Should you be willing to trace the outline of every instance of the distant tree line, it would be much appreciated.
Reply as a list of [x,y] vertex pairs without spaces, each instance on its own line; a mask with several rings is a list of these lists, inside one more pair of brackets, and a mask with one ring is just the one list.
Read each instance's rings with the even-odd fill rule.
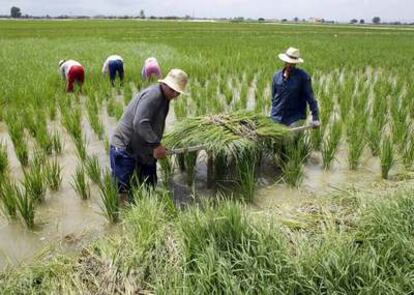
[[[146,17],[144,10],[142,10],[136,15],[125,15],[121,16],[117,15],[97,15],[93,16],[83,15],[66,15],[52,16],[48,15],[42,16],[34,16],[26,14],[23,15],[19,7],[13,6],[10,10],[10,15],[0,15],[0,18],[8,18],[31,19],[139,19],[162,20],[181,20],[179,19],[188,20],[194,19],[201,20],[209,20],[212,18],[196,18],[189,15],[181,16],[152,16]],[[311,22],[331,24],[336,23],[335,21],[315,18],[311,18],[308,20],[295,17],[291,20],[284,18],[280,20],[274,19],[266,19],[260,16],[258,19],[246,18],[239,16],[240,17],[228,18],[217,18],[213,20],[237,22],[266,22],[264,21],[271,22],[294,23],[303,22],[301,23]],[[375,16],[372,20],[372,24],[376,24],[407,25],[414,25],[414,22],[410,23],[392,22],[385,23],[381,21],[381,17]],[[364,19],[357,19],[355,18],[350,20],[350,24],[364,24],[366,23]]]

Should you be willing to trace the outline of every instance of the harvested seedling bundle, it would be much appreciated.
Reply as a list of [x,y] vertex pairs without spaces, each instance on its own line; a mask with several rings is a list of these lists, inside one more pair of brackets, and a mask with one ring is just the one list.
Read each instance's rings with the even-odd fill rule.
[[184,160],[191,158],[191,161],[184,161],[186,167],[189,186],[194,181],[194,167],[196,163],[197,152],[192,150],[191,147],[200,147],[206,151],[209,157],[207,182],[228,181],[239,186],[241,195],[246,199],[251,199],[254,193],[255,177],[255,170],[263,154],[267,152],[272,153],[274,144],[291,134],[288,128],[274,122],[269,117],[251,112],[242,111],[229,114],[218,114],[184,119],[175,125],[173,130],[165,137],[164,144],[173,150],[190,148],[184,156]]
[[288,128],[274,122],[269,117],[253,112],[240,111],[230,114],[219,114],[189,118],[182,120],[175,125],[173,130],[166,135],[164,140],[164,144],[172,149],[189,147],[194,146],[203,146],[205,150],[215,155],[222,154],[226,155],[234,160],[238,160],[245,151],[254,149],[266,143],[274,141],[279,141],[283,138],[291,134]]

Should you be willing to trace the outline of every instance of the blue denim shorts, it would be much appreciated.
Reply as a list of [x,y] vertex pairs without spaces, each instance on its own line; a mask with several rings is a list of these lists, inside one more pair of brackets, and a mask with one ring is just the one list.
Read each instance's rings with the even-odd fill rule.
[[143,183],[144,182],[154,187],[157,183],[156,165],[156,161],[152,164],[143,164],[136,161],[124,148],[120,148],[111,146],[110,151],[110,162],[112,173],[112,177],[117,180],[118,190],[121,193],[125,193],[129,192],[132,176],[136,173],[139,183]]

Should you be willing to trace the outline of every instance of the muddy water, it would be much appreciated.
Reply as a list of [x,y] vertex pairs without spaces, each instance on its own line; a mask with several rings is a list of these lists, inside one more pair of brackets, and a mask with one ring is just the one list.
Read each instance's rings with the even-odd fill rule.
[[304,180],[299,188],[292,188],[282,183],[276,183],[259,188],[254,200],[253,208],[257,210],[272,211],[276,212],[293,210],[302,204],[318,202],[339,192],[350,187],[363,188],[369,187],[372,183],[381,179],[380,174],[380,166],[378,158],[374,158],[367,152],[366,152],[358,170],[352,172],[348,166],[346,149],[342,146],[337,154],[337,159],[333,164],[330,170],[325,171],[322,166],[322,160],[319,153],[313,153],[304,168]]
[[[52,194],[48,192],[45,203],[38,208],[35,222],[37,226],[34,231],[28,231],[19,223],[9,223],[5,220],[0,218],[0,271],[8,264],[14,264],[32,259],[40,251],[55,244],[65,251],[77,249],[82,245],[108,232],[110,228],[101,213],[98,189],[93,187],[93,196],[91,200],[83,201],[77,196],[70,184],[75,170],[79,162],[76,156],[76,149],[71,139],[62,127],[58,124],[50,127],[60,129],[64,143],[64,153],[58,158],[62,167],[63,181],[60,191]],[[288,187],[279,181],[277,174],[265,175],[259,179],[259,185],[254,201],[251,207],[254,211],[265,213],[279,213],[293,210],[305,202],[316,202],[322,198],[351,185],[358,187],[364,187],[372,182],[380,179],[380,170],[378,159],[370,157],[367,152],[358,171],[350,171],[348,167],[346,149],[342,147],[337,155],[338,160],[334,163],[332,169],[328,171],[323,170],[320,155],[314,152],[304,169],[305,177],[302,185],[297,189]],[[207,172],[206,164],[206,155],[201,152],[196,169],[196,186],[190,190],[185,184],[185,175],[177,173],[174,178],[175,184],[171,187],[174,191],[176,201],[184,203],[192,199],[194,192],[205,194],[212,193],[205,188]],[[109,163],[103,140],[99,140],[93,132],[87,120],[83,119],[82,123],[87,142],[87,150],[89,155],[97,155],[102,167],[108,167]],[[7,143],[11,174],[15,180],[22,180],[22,170],[15,154],[11,140],[3,123],[0,123],[0,140]],[[105,129],[105,137],[109,138],[116,124],[116,120],[108,116],[104,106],[100,116]],[[176,120],[172,105],[167,119],[166,130],[170,128]]]
[[[61,132],[64,148],[62,155],[57,158],[62,168],[62,184],[59,192],[53,193],[48,191],[45,202],[38,207],[35,216],[36,228],[32,231],[27,230],[20,222],[10,222],[0,217],[0,271],[8,265],[12,265],[29,260],[40,251],[54,245],[66,251],[76,248],[88,241],[95,239],[109,228],[100,208],[99,194],[96,187],[92,186],[93,196],[91,200],[81,201],[71,186],[72,177],[79,161],[76,156],[76,149],[71,139],[61,126],[54,124],[50,129],[57,129]],[[8,147],[9,165],[11,176],[17,181],[22,181],[23,175],[20,164],[14,152],[13,145],[5,127],[0,124],[0,141],[6,142]],[[103,143],[99,141],[91,131],[87,120],[83,120],[83,128],[88,144],[88,153],[97,155],[103,165],[107,162]]]

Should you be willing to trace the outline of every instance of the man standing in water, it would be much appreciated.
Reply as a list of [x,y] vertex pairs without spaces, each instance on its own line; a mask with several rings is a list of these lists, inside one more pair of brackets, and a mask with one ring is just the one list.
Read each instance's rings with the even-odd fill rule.
[[272,101],[271,118],[276,122],[291,127],[297,127],[303,124],[306,119],[306,104],[309,105],[312,115],[312,125],[316,128],[320,127],[318,103],[314,97],[310,76],[303,70],[296,67],[296,65],[303,63],[299,50],[291,47],[285,53],[279,54],[279,59],[285,62],[284,68],[275,74],[272,81]]
[[135,171],[139,181],[153,187],[157,184],[156,164],[157,160],[166,157],[167,151],[165,147],[161,145],[161,140],[164,132],[165,122],[169,109],[170,101],[176,98],[183,93],[187,84],[188,78],[187,74],[183,71],[179,69],[172,69],[165,79],[158,80],[158,84],[149,87],[140,92],[129,104],[113,134],[110,141],[110,161],[112,173],[117,182],[120,195],[121,201],[127,202],[131,179]]

